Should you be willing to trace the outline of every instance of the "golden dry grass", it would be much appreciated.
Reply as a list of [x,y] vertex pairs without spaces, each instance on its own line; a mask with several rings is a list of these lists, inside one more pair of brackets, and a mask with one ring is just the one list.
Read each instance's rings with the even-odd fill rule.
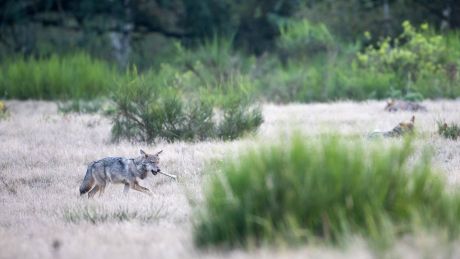
[[[408,120],[412,114],[407,112],[389,113],[383,111],[384,103],[374,101],[362,103],[346,102],[308,105],[294,104],[285,106],[265,105],[263,110],[265,122],[255,136],[234,142],[160,143],[154,146],[150,145],[126,143],[110,144],[110,121],[98,115],[63,115],[58,113],[54,103],[30,101],[25,102],[10,101],[6,104],[11,115],[0,122],[0,199],[2,207],[0,211],[0,258],[80,258],[84,257],[103,258],[196,258],[200,257],[249,258],[255,257],[270,258],[280,257],[291,258],[319,257],[324,258],[374,258],[362,240],[351,241],[351,245],[345,250],[311,244],[296,249],[262,247],[251,251],[200,251],[194,247],[191,234],[193,210],[187,198],[200,199],[204,180],[203,169],[209,160],[234,155],[258,142],[274,142],[296,130],[311,135],[332,132],[354,136],[363,136],[375,129],[389,130],[400,121]],[[78,189],[89,162],[107,156],[137,156],[140,148],[150,151],[163,149],[161,164],[163,171],[178,175],[180,181],[174,182],[163,176],[149,177],[141,183],[153,191],[152,197],[133,191],[124,197],[121,185],[110,186],[103,197],[90,200],[78,197]],[[460,141],[446,140],[436,135],[436,120],[443,119],[460,123],[460,100],[454,101],[428,101],[423,103],[430,109],[428,113],[416,113],[416,129],[419,135],[418,146],[428,145],[434,148],[434,164],[440,168],[455,189],[460,181]],[[460,243],[448,245],[434,236],[428,234],[405,238],[391,251],[392,255],[408,258],[418,258],[424,256],[442,258],[460,256]]]

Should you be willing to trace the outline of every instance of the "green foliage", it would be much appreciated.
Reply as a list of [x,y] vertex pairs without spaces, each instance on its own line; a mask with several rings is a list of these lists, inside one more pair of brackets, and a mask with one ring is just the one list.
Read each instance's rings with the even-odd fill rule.
[[258,88],[261,94],[268,100],[280,103],[299,102],[329,101],[333,100],[342,99],[364,100],[370,98],[375,98],[379,99],[388,97],[388,87],[395,79],[394,74],[389,73],[371,74],[366,71],[352,67],[346,63],[347,59],[343,57],[332,58],[325,65],[318,62],[311,62],[307,64],[300,62],[289,62],[285,65],[280,64],[272,69],[274,70],[258,80]]
[[183,88],[192,91],[200,90],[206,95],[212,95],[218,99],[214,101],[220,102],[219,97],[228,97],[228,95],[237,95],[241,94],[247,97],[253,93],[254,89],[248,76],[254,65],[254,58],[245,56],[233,49],[233,39],[215,36],[212,39],[204,41],[200,46],[188,49],[177,43],[177,55],[171,64],[179,71],[184,73],[183,79],[188,83]]
[[382,147],[381,143],[362,143],[357,140],[346,140],[335,137],[324,137],[319,140],[307,139],[301,136],[296,136],[288,143],[255,148],[237,158],[227,159],[217,166],[220,170],[212,175],[208,186],[205,191],[203,208],[198,211],[195,219],[194,238],[198,245],[250,246],[254,244],[287,242],[291,244],[299,242],[319,240],[333,243],[340,242],[350,235],[363,236],[382,244],[415,231],[420,228],[445,231],[452,237],[457,236],[459,230],[460,194],[446,191],[446,185],[432,169],[428,153],[413,160],[410,140],[401,145]]
[[458,124],[454,123],[453,122],[449,124],[444,121],[439,121],[437,122],[438,130],[438,134],[445,138],[455,140],[457,140],[457,138],[460,138],[460,127]]
[[82,53],[61,57],[54,55],[48,58],[19,58],[5,61],[1,64],[0,75],[0,95],[10,98],[25,99],[33,98],[36,99],[67,99],[71,98],[88,99],[109,94],[112,87],[114,78],[117,76],[115,71],[106,63],[92,58],[86,54]]
[[[446,39],[430,30],[427,24],[421,25],[420,30],[417,30],[407,21],[403,23],[403,31],[401,35],[393,39],[388,37],[374,45],[369,46],[366,50],[357,54],[358,64],[372,74],[387,73],[394,73],[397,79],[391,87],[404,93],[409,91],[418,92],[424,96],[437,97],[449,97],[458,96],[460,92],[457,87],[460,82],[458,79],[450,77],[446,73],[446,69],[450,66],[458,66],[459,51],[456,49],[459,45],[447,44]],[[437,84],[433,84],[434,81],[442,81]],[[443,84],[448,86],[439,86]]]
[[[166,88],[176,89],[180,94],[187,93],[187,98],[198,104],[222,107],[230,99],[252,100],[258,98],[277,103],[327,101],[342,99],[364,100],[370,98],[392,98],[414,100],[420,100],[424,98],[455,98],[460,96],[460,79],[458,71],[460,56],[460,34],[452,33],[444,35],[437,34],[425,25],[419,30],[404,22],[404,31],[398,38],[388,38],[359,52],[361,43],[344,43],[334,37],[324,25],[311,23],[304,19],[286,19],[279,22],[280,35],[272,52],[256,57],[235,49],[233,37],[217,36],[204,40],[199,44],[186,47],[178,42],[168,47],[175,50],[167,61],[158,60],[158,75],[168,81]],[[125,80],[103,62],[92,59],[87,55],[82,53],[64,57],[52,56],[48,58],[7,60],[1,65],[4,69],[0,71],[0,94],[10,98],[66,99],[66,103],[61,103],[60,108],[64,112],[68,111],[91,112],[99,108],[99,103],[88,99],[102,99],[114,91],[114,81]],[[151,69],[146,69],[143,74],[149,74]],[[188,110],[188,104],[182,108]]]
[[[396,73],[402,77],[408,77],[413,80],[422,73],[435,73],[441,69],[441,64],[444,63],[443,57],[445,52],[441,36],[424,34],[415,30],[408,21],[403,23],[404,32],[399,37],[393,40],[390,38],[386,38],[375,46],[369,46],[364,53],[358,53],[358,59],[361,64],[373,70],[380,71],[391,71]],[[427,24],[422,27],[427,31]]]
[[334,38],[324,24],[313,24],[304,18],[303,20],[290,20],[281,22],[279,27],[280,35],[277,41],[277,47],[287,56],[296,58],[303,57],[310,57],[319,53],[330,51],[335,45]]
[[394,83],[396,77],[394,73],[369,73],[368,71],[352,66],[345,64],[336,67],[337,74],[336,85],[336,98],[343,98],[346,96],[349,98],[358,100],[373,99],[379,99],[388,98],[393,93],[389,90]]
[[232,140],[240,137],[243,133],[247,132],[251,132],[258,128],[263,122],[263,118],[260,109],[256,107],[256,108],[250,106],[250,104],[240,99],[235,99],[230,101],[223,105],[222,109],[223,117],[221,122],[217,127],[217,134],[219,138],[226,140]]
[[318,77],[317,71],[312,68],[309,69],[299,64],[290,62],[285,67],[278,63],[278,67],[272,68],[272,71],[259,80],[259,87],[260,91],[266,99],[278,103],[284,103],[296,101],[301,102],[307,102],[315,99],[316,93],[320,92],[320,89],[313,89],[316,87],[321,87],[321,84],[317,81]]
[[[216,106],[213,98],[207,95],[203,96],[183,91],[187,83],[187,76],[183,76],[166,65],[157,72],[152,71],[144,75],[138,75],[135,70],[132,76],[133,80],[121,82],[114,96],[114,101],[116,105],[116,111],[113,117],[114,124],[112,130],[114,141],[125,139],[152,142],[159,138],[165,139],[169,141],[182,140],[201,140],[213,138],[234,139],[257,129],[262,122],[261,111],[257,108],[252,108],[248,102],[238,96],[231,102],[225,103],[220,106]],[[222,111],[222,119],[218,118],[220,114],[218,111]]]

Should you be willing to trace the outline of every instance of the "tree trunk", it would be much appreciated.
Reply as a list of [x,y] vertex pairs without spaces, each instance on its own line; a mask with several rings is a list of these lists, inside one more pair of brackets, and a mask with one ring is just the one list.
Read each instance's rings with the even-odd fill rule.
[[384,0],[383,6],[383,10],[384,26],[385,33],[386,35],[390,35],[391,33],[391,22],[390,11],[390,7],[388,1],[389,0]]
[[122,68],[126,68],[128,65],[131,52],[131,34],[134,27],[132,21],[132,15],[131,8],[129,4],[129,0],[124,0],[124,19],[122,19],[120,27],[121,29],[120,31],[110,32],[109,35],[114,53],[114,56],[118,64]]
[[133,27],[129,24],[125,24],[126,28],[125,30],[125,28],[120,32],[110,32],[109,35],[111,42],[113,50],[114,56],[118,64],[121,68],[125,68],[128,66],[130,54],[131,54],[131,29],[129,28]]
[[442,12],[443,18],[441,22],[441,30],[448,30],[450,27],[451,10],[452,11],[450,4],[451,4],[451,1],[446,1],[446,5]]

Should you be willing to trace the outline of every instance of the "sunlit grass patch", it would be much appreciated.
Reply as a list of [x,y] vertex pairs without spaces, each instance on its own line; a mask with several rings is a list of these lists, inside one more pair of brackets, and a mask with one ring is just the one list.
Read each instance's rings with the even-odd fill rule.
[[460,197],[457,193],[448,193],[444,182],[432,168],[428,153],[421,156],[412,156],[413,152],[411,142],[405,140],[403,144],[383,145],[378,142],[349,141],[336,137],[325,137],[317,140],[296,136],[289,143],[256,148],[242,155],[237,160],[228,159],[220,165],[221,170],[212,177],[205,191],[203,209],[197,212],[194,231],[195,242],[199,245],[249,246],[253,244],[285,242],[291,244],[313,241],[320,241],[336,244],[353,235],[362,236],[383,245],[405,234],[413,233],[420,228],[438,231],[445,231],[451,237],[459,233]]

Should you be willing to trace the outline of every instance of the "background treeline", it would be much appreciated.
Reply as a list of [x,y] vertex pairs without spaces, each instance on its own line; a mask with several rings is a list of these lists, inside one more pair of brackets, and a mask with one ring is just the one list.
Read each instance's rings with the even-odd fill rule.
[[427,23],[437,30],[447,31],[460,28],[460,4],[454,0],[349,0],[345,1],[323,0],[254,0],[243,1],[223,0],[204,0],[200,1],[188,0],[102,0],[98,1],[86,0],[6,0],[0,2],[0,48],[2,57],[17,53],[28,55],[48,55],[52,53],[64,53],[78,49],[82,49],[99,58],[116,60],[120,65],[125,66],[129,63],[148,66],[162,63],[171,53],[170,40],[178,40],[187,46],[199,44],[204,40],[216,35],[232,37],[236,48],[257,55],[273,50],[280,35],[279,25],[287,20],[298,19],[306,19],[314,23],[324,23],[338,39],[351,42],[361,41],[368,45],[369,41],[363,37],[363,32],[367,31],[376,36],[371,42],[385,36],[395,36],[401,33],[401,23],[406,20],[416,25]]
[[0,98],[64,100],[60,106],[62,111],[92,112],[101,110],[112,115],[114,123],[114,139],[126,138],[153,142],[155,138],[199,140],[211,137],[232,139],[257,128],[262,122],[260,110],[254,105],[257,101],[277,103],[394,98],[417,100],[425,98],[455,98],[460,96],[459,66],[460,62],[459,5],[456,1],[394,0],[355,0],[343,1],[321,0],[250,0],[246,1],[214,0],[193,1],[189,0],[152,1],[130,0],[79,0],[28,0],[0,2]]

